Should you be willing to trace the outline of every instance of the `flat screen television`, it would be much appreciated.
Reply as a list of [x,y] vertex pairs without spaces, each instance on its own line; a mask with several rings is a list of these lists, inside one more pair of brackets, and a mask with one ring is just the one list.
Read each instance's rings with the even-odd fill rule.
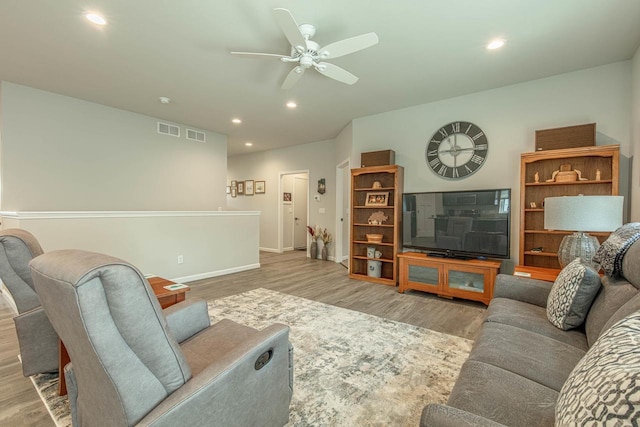
[[511,189],[495,189],[489,190],[403,193],[403,247],[415,249],[439,256],[466,258],[495,258],[506,259],[510,257],[510,223]]

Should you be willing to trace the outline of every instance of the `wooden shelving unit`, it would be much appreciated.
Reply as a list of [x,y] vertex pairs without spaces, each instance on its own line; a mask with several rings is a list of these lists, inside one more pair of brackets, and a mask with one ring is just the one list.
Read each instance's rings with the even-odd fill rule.
[[[594,146],[523,153],[521,157],[521,178],[520,199],[521,203],[520,224],[519,265],[555,269],[560,269],[557,257],[558,248],[563,237],[572,232],[544,230],[544,211],[543,202],[545,197],[585,195],[619,195],[619,145],[608,146]],[[581,177],[588,180],[561,182],[547,182],[562,164],[570,164],[572,169],[581,171]],[[588,233],[597,237],[602,243],[610,233]],[[600,171],[600,179],[596,180],[597,169]],[[535,173],[538,173],[539,182],[535,182]],[[531,251],[535,248],[543,248],[539,251]],[[535,208],[531,207],[532,202],[537,204]]]
[[[351,225],[350,260],[349,277],[356,279],[393,286],[397,285],[398,277],[398,266],[397,255],[402,246],[402,213],[401,208],[403,188],[403,167],[396,165],[388,165],[351,169]],[[372,192],[389,193],[388,201],[386,206],[366,206],[367,193]],[[381,278],[372,277],[367,274],[369,261],[381,261]],[[382,224],[376,225],[369,224],[368,220],[372,213],[382,211],[389,219]],[[367,249],[372,245],[383,254],[380,258],[367,258]],[[366,234],[383,234],[382,243],[372,243],[367,241]],[[372,188],[375,181],[382,185],[378,188]]]

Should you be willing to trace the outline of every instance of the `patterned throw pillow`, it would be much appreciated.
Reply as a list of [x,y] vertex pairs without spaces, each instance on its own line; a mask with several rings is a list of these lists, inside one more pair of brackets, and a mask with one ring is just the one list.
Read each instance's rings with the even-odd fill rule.
[[547,318],[553,325],[561,329],[566,330],[580,326],[583,322],[598,291],[601,285],[600,278],[596,271],[591,267],[581,263],[581,259],[577,258],[566,266],[559,274],[550,292],[547,302]]
[[564,426],[609,425],[613,426],[640,425],[640,311],[621,320],[604,333],[600,337],[575,367],[561,389],[555,412],[556,426]]
[[628,223],[615,230],[599,248],[593,258],[593,262],[600,264],[602,268],[608,276],[612,276],[616,277],[622,275],[622,261],[628,249],[636,240],[640,239],[640,223]]

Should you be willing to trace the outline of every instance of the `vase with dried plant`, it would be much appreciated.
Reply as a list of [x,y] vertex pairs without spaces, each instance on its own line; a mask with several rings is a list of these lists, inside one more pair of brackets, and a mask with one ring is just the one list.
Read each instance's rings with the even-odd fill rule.
[[319,237],[319,233],[317,232],[318,228],[317,225],[315,228],[310,226],[307,226],[307,230],[311,238],[310,249],[309,247],[310,257],[312,259],[316,259],[318,250],[317,244],[317,240]]
[[321,231],[320,237],[323,243],[322,251],[321,254],[321,258],[324,260],[328,260],[328,246],[332,241],[332,237],[331,233],[328,232],[326,228]]

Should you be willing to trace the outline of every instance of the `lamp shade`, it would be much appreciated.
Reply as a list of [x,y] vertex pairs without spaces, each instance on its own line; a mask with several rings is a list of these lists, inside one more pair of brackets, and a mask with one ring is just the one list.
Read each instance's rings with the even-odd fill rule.
[[544,228],[550,230],[594,232],[605,232],[614,231],[622,225],[623,213],[623,196],[579,196],[548,197],[544,199]]

